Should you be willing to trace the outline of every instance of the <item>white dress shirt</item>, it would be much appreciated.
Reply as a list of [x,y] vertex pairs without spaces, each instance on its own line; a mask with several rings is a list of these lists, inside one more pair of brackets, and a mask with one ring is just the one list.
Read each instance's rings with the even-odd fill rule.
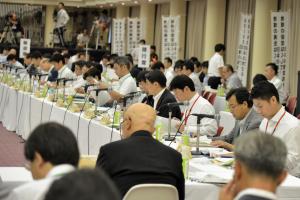
[[68,65],[64,65],[58,72],[58,78],[61,78],[72,79],[76,78],[75,74],[66,66]]
[[199,76],[196,75],[196,73],[191,73],[189,76],[189,78],[191,78],[194,84],[196,92],[198,92],[198,93],[202,91],[202,85],[200,81]]
[[74,86],[72,87],[76,89],[77,88],[83,87],[86,83],[87,82],[83,79],[83,75],[79,75],[81,76],[77,76],[76,81],[74,81],[72,85]]
[[[268,121],[265,117],[260,125],[259,129],[264,133],[272,134],[273,132],[273,136],[277,137],[283,140],[287,147],[288,152],[287,159],[287,166],[286,166],[289,173],[295,176],[300,176],[300,122],[297,118],[291,115],[290,113],[286,112],[284,107],[282,106],[280,110],[273,116],[273,118]],[[276,130],[275,131],[276,124],[278,124]],[[280,121],[279,123],[278,123],[279,119]],[[281,121],[280,119],[282,117]]]
[[274,76],[271,80],[268,81],[271,82],[276,88],[279,94],[280,103],[286,103],[287,97],[287,92],[286,94],[285,90],[283,86],[283,83],[279,77],[278,76]]
[[75,170],[75,168],[71,165],[67,164],[63,164],[61,165],[57,165],[52,168],[44,179],[36,180],[33,181],[20,186],[11,191],[11,192],[8,197],[7,200],[40,200],[44,199],[44,197],[47,191],[51,185],[53,181],[61,177],[66,174],[71,172]]
[[153,96],[154,104],[153,108],[156,110],[156,107],[158,102],[162,95],[165,90],[165,88],[161,90],[157,95]]
[[[214,115],[215,113],[214,107],[205,99],[202,97],[197,93],[189,100],[189,105],[185,110],[183,117],[184,120],[188,114],[189,112],[190,114],[187,120],[186,126],[187,126],[189,131],[196,133],[197,131],[197,118],[196,116],[192,116],[193,113],[204,114]],[[203,118],[200,122],[200,134],[202,135],[206,135],[213,136],[216,134],[217,130],[217,123],[215,119],[205,118]]]
[[209,77],[213,76],[218,77],[220,77],[219,71],[218,70],[219,68],[224,66],[224,63],[223,58],[220,54],[216,52],[210,59],[209,61],[208,74]]
[[57,14],[57,21],[55,27],[56,28],[57,28],[61,27],[66,26],[66,25],[69,20],[70,19],[68,14],[65,9],[60,9]]
[[173,79],[174,77],[174,72],[173,67],[169,67],[167,70],[166,68],[164,74],[167,80],[166,85],[168,87]]
[[137,88],[135,80],[133,78],[129,72],[128,74],[124,76],[119,79],[119,85],[116,91],[122,95],[126,95],[130,93],[138,91],[137,90]]
[[234,200],[238,200],[242,198],[243,196],[247,195],[251,195],[264,198],[272,200],[276,200],[277,198],[275,194],[269,191],[253,188],[250,188],[243,190],[240,192],[238,194],[234,199]]

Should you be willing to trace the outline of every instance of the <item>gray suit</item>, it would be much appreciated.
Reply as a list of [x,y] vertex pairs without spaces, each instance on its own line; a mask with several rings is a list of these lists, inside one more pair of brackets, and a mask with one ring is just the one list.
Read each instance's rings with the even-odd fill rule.
[[244,126],[241,126],[240,121],[236,121],[235,126],[231,132],[227,135],[213,138],[213,140],[223,140],[227,142],[232,144],[237,137],[241,134],[243,134],[249,131],[254,129],[258,129],[260,124],[262,120],[263,119],[261,115],[259,115],[253,108],[248,112],[250,112],[245,121],[243,125]]

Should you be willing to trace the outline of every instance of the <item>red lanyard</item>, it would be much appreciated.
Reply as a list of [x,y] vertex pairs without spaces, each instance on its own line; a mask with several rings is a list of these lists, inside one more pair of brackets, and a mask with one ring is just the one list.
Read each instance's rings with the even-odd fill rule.
[[190,109],[189,110],[188,115],[185,111],[184,125],[188,124],[187,123],[187,121],[195,104],[200,97],[200,94],[195,101],[193,103]]
[[[281,116],[277,123],[276,123],[275,127],[272,132],[271,135],[273,135],[277,128],[280,122],[284,116],[286,112],[286,110]],[[269,119],[266,125],[265,132],[266,134],[268,126],[269,122]]]

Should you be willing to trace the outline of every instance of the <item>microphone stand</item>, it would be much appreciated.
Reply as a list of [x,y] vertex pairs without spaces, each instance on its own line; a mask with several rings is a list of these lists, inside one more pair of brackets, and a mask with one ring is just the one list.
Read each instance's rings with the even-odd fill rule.
[[192,151],[191,154],[194,155],[201,155],[201,153],[199,149],[199,148],[200,140],[199,142],[200,136],[200,124],[202,119],[205,118],[209,118],[214,119],[214,115],[206,115],[204,116],[200,114],[191,114],[197,116],[197,134],[196,147],[196,151]]
[[172,141],[176,138],[171,138],[171,124],[172,112],[171,107],[173,106],[169,106],[168,109],[169,109],[168,116],[168,135],[165,139],[165,141]]

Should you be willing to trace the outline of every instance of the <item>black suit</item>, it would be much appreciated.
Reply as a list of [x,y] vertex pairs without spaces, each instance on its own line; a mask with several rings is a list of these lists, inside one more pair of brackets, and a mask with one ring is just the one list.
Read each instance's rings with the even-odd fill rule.
[[[158,101],[156,107],[156,111],[159,113],[156,115],[167,118],[169,117],[169,108],[167,105],[168,103],[172,103],[177,102],[173,94],[167,89],[165,89],[165,90]],[[172,108],[172,118],[175,117],[179,119],[181,119],[181,111],[179,107],[180,106],[175,106],[173,107]]]
[[123,197],[131,187],[138,184],[149,183],[161,183],[174,185],[177,188],[180,200],[184,200],[184,187],[185,187],[182,169],[182,161],[181,154],[175,150],[165,145],[154,139],[150,133],[146,131],[137,131],[130,136],[129,138],[102,146],[97,161],[97,166],[102,168],[110,176],[117,186]]

